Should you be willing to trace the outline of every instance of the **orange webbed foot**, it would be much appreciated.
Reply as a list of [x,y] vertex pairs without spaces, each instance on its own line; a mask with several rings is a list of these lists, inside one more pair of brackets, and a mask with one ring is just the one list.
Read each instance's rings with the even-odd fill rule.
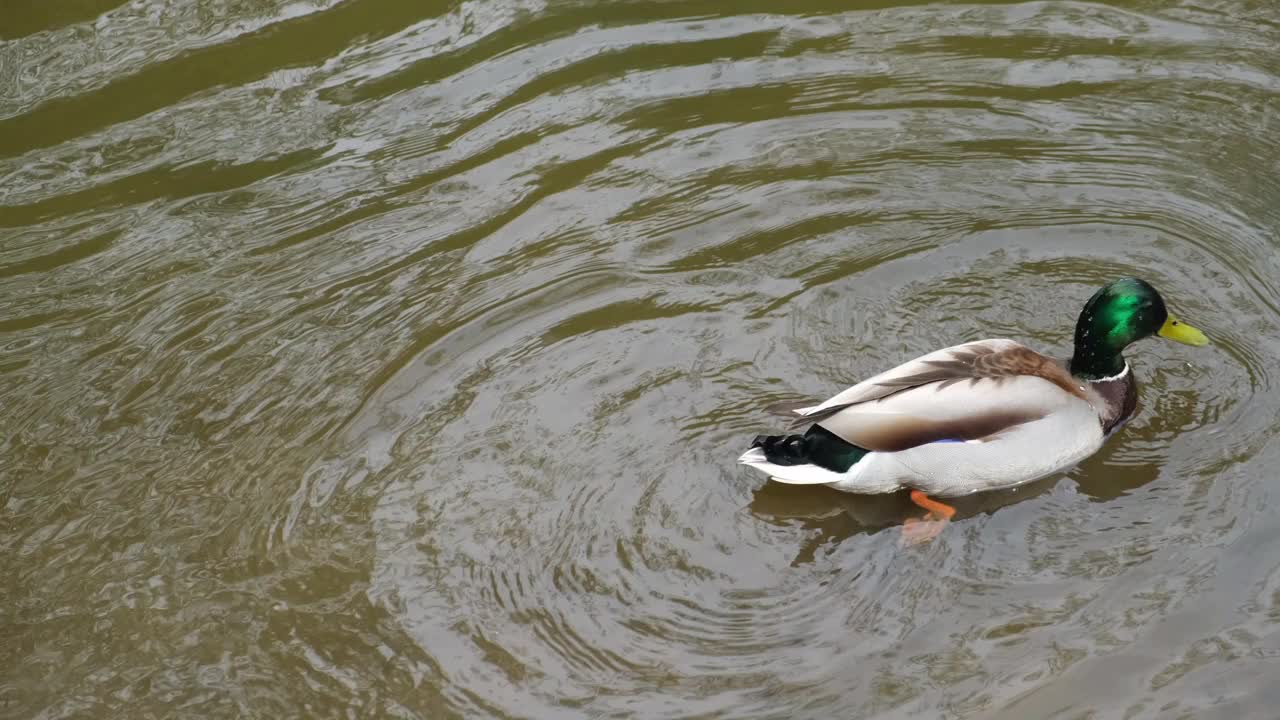
[[903,523],[901,540],[904,545],[916,545],[926,543],[941,533],[956,512],[955,508],[930,498],[923,492],[916,490],[911,490],[910,497],[912,502],[928,511],[923,518],[909,518]]

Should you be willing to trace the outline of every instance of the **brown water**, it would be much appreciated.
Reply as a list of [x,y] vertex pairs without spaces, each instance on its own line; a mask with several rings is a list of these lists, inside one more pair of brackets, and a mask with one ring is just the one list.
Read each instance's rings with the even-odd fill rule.
[[[0,550],[0,714],[12,718],[285,717],[713,718],[1274,718],[1280,699],[1280,456],[1276,359],[1280,351],[1280,6],[1270,0],[985,3],[512,0],[425,3],[409,0],[17,1],[0,6]],[[1142,382],[1140,415],[1081,467],[1024,490],[962,501],[957,521],[929,546],[899,547],[906,501],[769,485],[734,461],[755,433],[779,430],[761,404],[829,393],[914,355],[962,340],[1005,335],[1065,355],[1078,308],[1098,284],[1125,273],[1149,278],[1177,312],[1216,340],[1206,349],[1146,341],[1130,355]]]

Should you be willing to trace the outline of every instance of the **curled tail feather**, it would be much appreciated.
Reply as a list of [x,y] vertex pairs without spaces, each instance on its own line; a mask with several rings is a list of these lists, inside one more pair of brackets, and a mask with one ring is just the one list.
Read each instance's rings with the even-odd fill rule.
[[818,425],[812,425],[805,434],[758,436],[753,440],[751,447],[760,449],[769,463],[780,466],[814,465],[838,473],[845,472],[865,456],[869,451],[846,441]]
[[766,458],[772,463],[778,465],[789,466],[810,463],[804,435],[795,434],[791,435],[756,436],[749,447],[762,449]]

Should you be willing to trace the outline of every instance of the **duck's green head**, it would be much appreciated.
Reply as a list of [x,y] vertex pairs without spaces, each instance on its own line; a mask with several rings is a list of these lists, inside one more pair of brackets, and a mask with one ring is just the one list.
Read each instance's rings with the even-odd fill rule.
[[1132,343],[1155,334],[1184,344],[1201,346],[1209,342],[1202,332],[1176,319],[1167,309],[1163,298],[1148,282],[1135,278],[1124,278],[1110,283],[1098,290],[1086,304],[1077,321],[1075,336],[1075,349],[1070,368],[1073,375],[1089,379],[1108,377],[1124,372],[1125,362],[1121,352]]

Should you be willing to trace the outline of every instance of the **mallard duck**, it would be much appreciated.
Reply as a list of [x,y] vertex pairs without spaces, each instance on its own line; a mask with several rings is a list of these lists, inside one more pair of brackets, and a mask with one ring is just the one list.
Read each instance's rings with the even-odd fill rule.
[[1127,277],[1105,285],[1087,301],[1077,321],[1072,357],[1065,365],[1010,339],[979,340],[938,350],[871,377],[818,404],[794,403],[772,409],[793,416],[792,429],[809,426],[803,434],[757,436],[739,461],[785,484],[822,484],[846,492],[871,494],[910,490],[911,501],[928,511],[924,518],[907,522],[903,532],[913,543],[934,537],[954,514],[954,508],[935,499],[1014,487],[1065,470],[1093,454],[1136,411],[1137,383],[1123,352],[1129,345],[1153,334],[1195,347],[1208,344],[1205,334],[1175,318],[1151,283]]

